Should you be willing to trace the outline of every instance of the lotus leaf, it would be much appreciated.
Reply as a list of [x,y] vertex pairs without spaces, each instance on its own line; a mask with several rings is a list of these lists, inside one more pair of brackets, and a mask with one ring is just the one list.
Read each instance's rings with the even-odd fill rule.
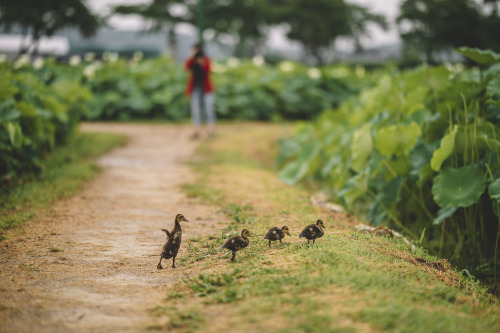
[[486,179],[484,173],[477,165],[473,164],[460,168],[447,168],[440,173],[434,180],[432,191],[434,199],[439,206],[443,208],[462,207],[467,207],[474,204],[478,201],[486,186]]
[[490,184],[488,189],[490,197],[497,200],[497,202],[499,202],[500,204],[500,179],[496,179],[493,183]]
[[457,133],[458,129],[458,125],[455,125],[452,131],[443,137],[442,142],[441,140],[441,145],[438,149],[434,151],[433,156],[431,160],[431,166],[434,171],[439,171],[443,162],[450,156],[453,151],[455,144],[455,137]]
[[11,122],[8,122],[4,124],[4,125],[8,133],[10,141],[13,146],[17,148],[21,147],[23,137],[22,130],[19,124]]
[[490,50],[482,50],[475,48],[461,47],[454,51],[467,57],[477,63],[481,65],[488,65],[500,61],[500,55]]
[[289,185],[292,185],[296,183],[304,176],[308,169],[308,163],[296,161],[293,161],[285,166],[278,174],[278,178],[285,183]]
[[394,125],[382,128],[378,131],[375,137],[375,147],[379,150],[382,155],[391,156],[394,154],[399,155],[408,155],[413,148],[421,134],[420,126],[414,122],[407,125],[400,126]]
[[361,172],[361,171],[365,166],[366,162],[370,155],[373,149],[373,141],[371,135],[371,123],[367,123],[355,132],[354,131],[352,146],[351,144],[352,157],[351,168],[357,172]]
[[438,214],[436,218],[434,219],[433,224],[435,225],[439,225],[446,219],[454,214],[457,209],[457,207],[449,207],[447,208],[441,208],[438,212]]
[[367,192],[368,188],[368,173],[364,172],[359,174],[353,178],[352,179],[351,183],[354,184],[353,188],[352,188],[344,193],[344,199],[347,205],[347,206],[351,206],[353,202],[359,198]]
[[493,97],[498,96],[500,96],[500,75],[498,75],[488,83],[486,90],[487,96]]
[[419,142],[410,153],[409,158],[412,165],[412,169],[410,173],[414,179],[418,179],[420,171],[424,167],[429,165],[434,150],[434,146],[423,142]]
[[19,110],[15,107],[14,101],[13,99],[10,99],[0,102],[0,123],[3,121],[11,121],[16,119],[19,118],[20,114]]

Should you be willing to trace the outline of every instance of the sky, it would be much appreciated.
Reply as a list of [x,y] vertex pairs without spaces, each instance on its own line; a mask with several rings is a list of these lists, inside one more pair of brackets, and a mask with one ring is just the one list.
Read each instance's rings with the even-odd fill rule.
[[[375,47],[384,45],[393,44],[399,41],[397,30],[394,25],[394,21],[398,13],[399,5],[402,0],[348,0],[349,3],[360,4],[370,9],[374,13],[386,15],[388,21],[391,25],[389,31],[384,31],[377,27],[372,27],[370,32],[371,38],[362,40],[364,47]],[[103,16],[109,12],[109,7],[124,4],[129,4],[148,3],[150,0],[87,0],[89,7],[96,13]],[[139,30],[143,28],[144,24],[139,17],[129,16],[114,16],[109,22],[112,27],[125,30]],[[275,29],[270,34],[270,42],[276,46],[286,46],[288,42],[280,29]],[[178,27],[178,32],[191,33],[196,34],[196,29],[191,26],[185,24]]]

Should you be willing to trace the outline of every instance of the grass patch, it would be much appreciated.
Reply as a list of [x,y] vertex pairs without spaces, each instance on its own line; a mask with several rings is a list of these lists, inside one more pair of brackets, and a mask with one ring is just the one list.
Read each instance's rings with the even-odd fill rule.
[[[168,326],[169,330],[209,332],[236,331],[309,332],[346,332],[369,331],[417,332],[500,331],[500,309],[497,299],[488,293],[480,283],[450,268],[421,248],[414,249],[403,241],[354,232],[349,226],[351,219],[312,206],[308,199],[309,193],[299,187],[289,187],[278,181],[269,161],[273,158],[273,143],[280,135],[280,125],[266,126],[267,132],[258,126],[245,124],[223,127],[216,138],[201,144],[199,152],[204,158],[193,164],[199,175],[195,185],[186,184],[185,188],[203,200],[218,205],[230,220],[230,225],[218,234],[198,238],[186,244],[187,254],[179,258],[180,264],[198,273],[171,287],[176,296],[169,298],[168,305],[175,309],[190,309],[205,319],[202,326]],[[238,252],[234,264],[229,261],[230,255],[219,249],[226,239],[241,232],[244,227],[254,234],[248,247]],[[297,236],[304,226],[313,222],[322,217],[326,226],[325,235],[312,245]],[[282,244],[273,243],[271,250],[263,237],[269,227],[287,225],[292,236],[286,236]],[[267,140],[268,150],[259,150]]]
[[51,246],[49,246],[48,249],[50,252],[55,253],[60,252],[64,252],[64,249],[58,248]]
[[83,183],[91,179],[99,172],[99,167],[92,161],[109,151],[114,147],[125,143],[126,138],[115,134],[95,133],[79,133],[69,141],[67,145],[56,149],[44,159],[43,168],[39,174],[26,175],[21,183],[14,187],[9,189],[0,195],[0,240],[4,238],[5,231],[22,224],[35,218],[38,210],[48,207],[51,203],[59,199],[70,196],[80,189]]

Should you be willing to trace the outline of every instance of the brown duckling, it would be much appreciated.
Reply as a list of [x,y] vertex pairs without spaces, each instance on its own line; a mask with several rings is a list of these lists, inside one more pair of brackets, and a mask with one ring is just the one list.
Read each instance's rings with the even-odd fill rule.
[[232,251],[232,256],[231,261],[234,262],[236,252],[248,246],[249,245],[249,241],[248,237],[252,237],[253,235],[247,229],[243,229],[241,233],[241,236],[236,236],[229,238],[221,248],[221,249],[224,248],[228,249]]
[[165,232],[167,236],[167,241],[164,245],[161,254],[160,261],[157,266],[157,269],[161,269],[163,268],[161,264],[162,259],[168,259],[172,258],[173,260],[172,268],[175,268],[175,259],[181,244],[182,236],[182,230],[179,222],[190,222],[181,214],[177,214],[175,220],[175,224],[174,228],[171,233],[165,229],[160,229]]
[[323,229],[325,228],[323,221],[319,218],[316,223],[317,224],[313,224],[306,226],[300,234],[299,237],[304,237],[309,240],[308,241],[308,245],[311,239],[312,241],[313,239],[313,246],[315,242],[315,239],[322,237],[324,233]]
[[275,241],[279,240],[280,244],[281,243],[283,242],[281,240],[285,237],[285,233],[286,234],[290,236],[289,229],[287,226],[283,226],[281,229],[277,227],[273,227],[269,229],[264,238],[265,239],[269,240],[269,247],[271,247],[271,241]]

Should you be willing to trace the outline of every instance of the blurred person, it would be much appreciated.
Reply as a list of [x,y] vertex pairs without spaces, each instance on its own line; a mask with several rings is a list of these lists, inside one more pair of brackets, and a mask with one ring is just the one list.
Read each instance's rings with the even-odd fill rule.
[[201,43],[197,43],[193,47],[188,58],[185,63],[185,69],[190,72],[187,83],[186,90],[186,94],[190,99],[190,106],[193,126],[195,130],[192,136],[193,140],[199,138],[201,129],[202,119],[202,115],[201,110],[204,110],[207,126],[207,131],[209,138],[215,134],[215,122],[216,120],[214,108],[214,87],[210,77],[211,65],[211,61],[209,57],[205,55]]

